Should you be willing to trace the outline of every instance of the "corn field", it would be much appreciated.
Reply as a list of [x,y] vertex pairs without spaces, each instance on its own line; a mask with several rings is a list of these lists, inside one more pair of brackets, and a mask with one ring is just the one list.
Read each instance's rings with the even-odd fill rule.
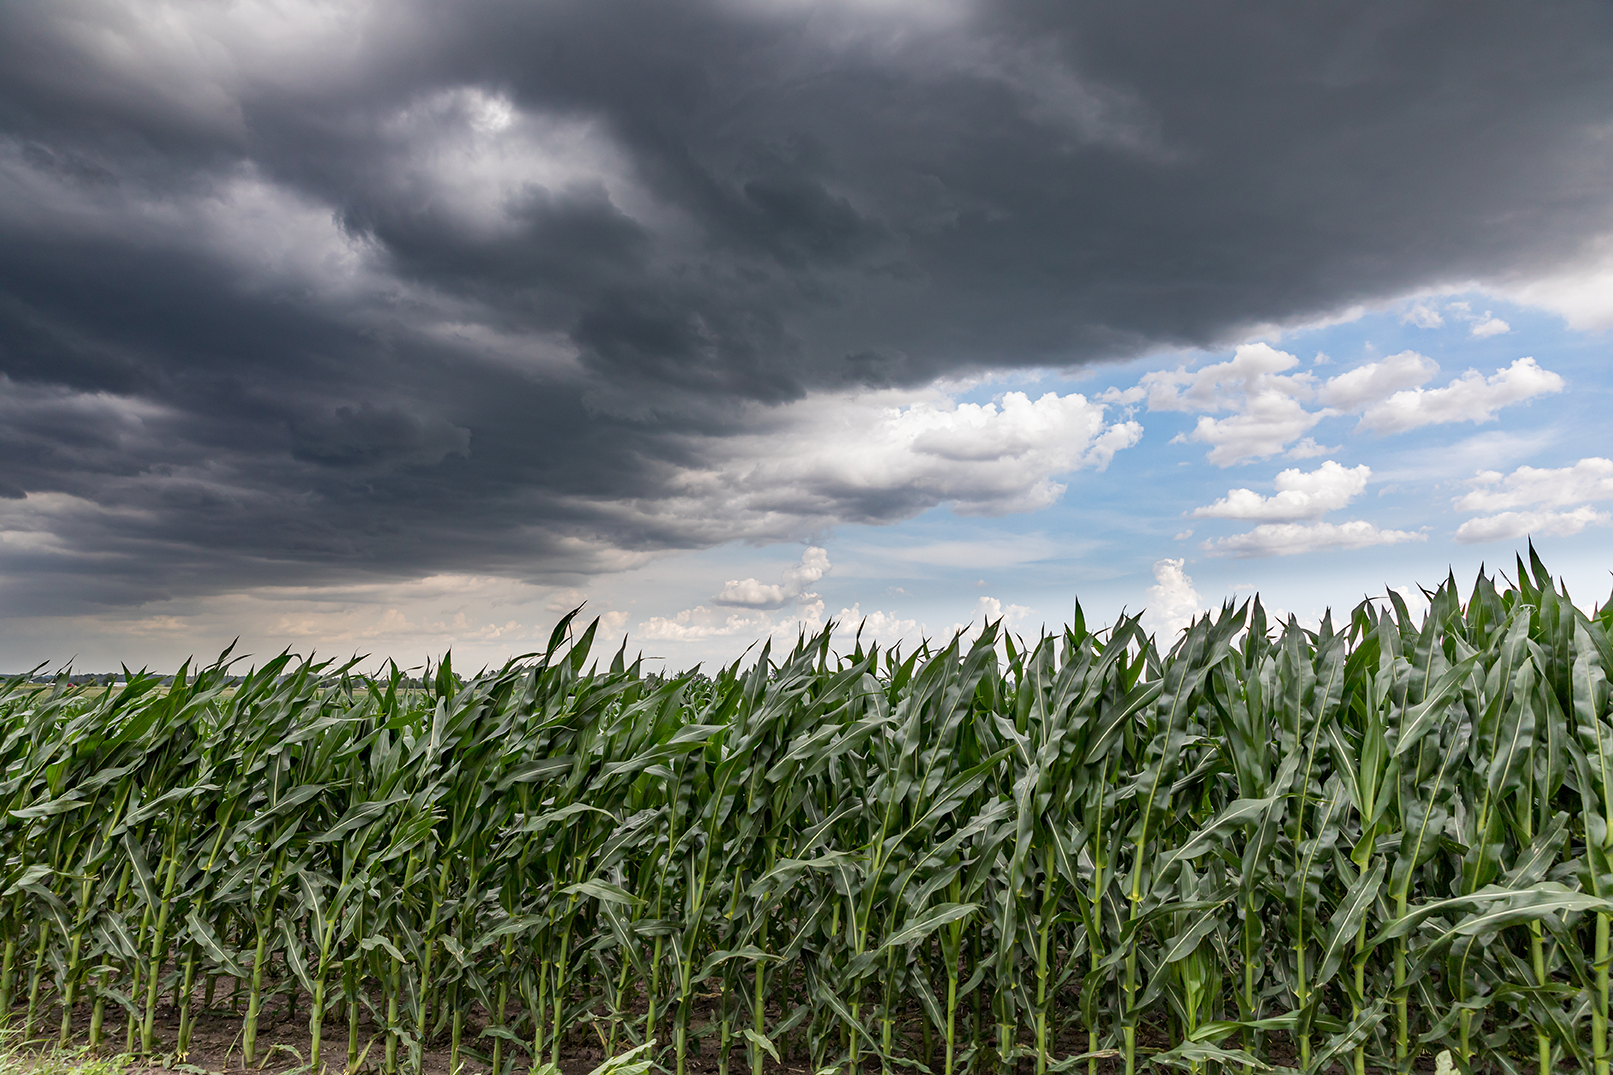
[[[1607,1073],[1613,809],[1613,606],[1587,617],[1532,556],[1504,589],[1482,573],[1464,604],[1453,578],[1417,619],[1397,595],[1360,605],[1340,627],[1269,623],[1258,600],[1200,619],[1163,653],[1132,617],[1090,633],[1078,611],[1062,633],[1024,642],[996,631],[903,655],[867,645],[836,656],[824,634],[710,675],[649,676],[619,653],[606,671],[585,667],[595,631],[561,623],[544,653],[465,679],[444,659],[423,685],[283,655],[234,680],[228,663],[103,687],[9,680],[0,690],[1,1012],[30,1039],[183,1058],[202,1009],[235,1011],[244,1061],[260,1062],[259,1024],[272,1004],[307,1014],[307,1067],[417,1071],[428,1048],[502,1075],[562,1062],[583,1043],[612,1055],[639,1048],[674,1075],[691,1066],[983,1073],[1414,1071],[1445,1050],[1460,1071]],[[157,1034],[158,1011],[178,1016],[177,1040]]]

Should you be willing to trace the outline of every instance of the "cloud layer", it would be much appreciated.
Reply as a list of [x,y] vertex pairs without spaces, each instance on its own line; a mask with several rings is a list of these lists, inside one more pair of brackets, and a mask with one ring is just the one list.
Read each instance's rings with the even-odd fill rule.
[[[1474,12],[1456,24],[1437,8],[1398,4],[1193,12],[1142,4],[758,4],[632,0],[133,5],[65,0],[0,11],[0,597],[11,610],[81,611],[184,594],[460,573],[560,581],[640,563],[657,552],[737,539],[802,540],[839,521],[891,522],[943,502],[982,515],[1036,508],[1137,439],[1141,427],[1081,396],[1005,396],[986,406],[931,387],[937,379],[1033,365],[1067,365],[1245,338],[1251,325],[1289,323],[1459,279],[1523,287],[1613,233],[1606,127],[1613,98],[1613,14],[1601,4]],[[1340,404],[1270,348],[1238,353],[1223,371],[1149,383],[1164,405],[1201,415],[1193,434],[1217,463],[1328,452],[1307,437],[1327,406],[1347,411],[1373,432],[1488,418],[1504,404],[1561,388],[1530,360],[1430,389],[1412,358]],[[1498,320],[1474,312],[1473,334],[1501,333]]]

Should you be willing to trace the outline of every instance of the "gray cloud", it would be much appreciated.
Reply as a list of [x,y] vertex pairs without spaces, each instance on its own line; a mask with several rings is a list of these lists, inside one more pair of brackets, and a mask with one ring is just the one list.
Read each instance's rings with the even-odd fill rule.
[[[1297,319],[1447,281],[1525,278],[1560,264],[1613,225],[1607,175],[1613,102],[1613,11],[1593,3],[1524,9],[1421,3],[1204,7],[1141,4],[877,5],[603,2],[282,6],[273,16],[198,4],[156,21],[134,5],[67,1],[0,11],[0,511],[19,538],[0,549],[7,607],[46,610],[257,585],[467,569],[560,580],[657,550],[821,527],[838,509],[821,505],[764,533],[675,498],[680,473],[707,465],[703,443],[741,433],[746,406],[794,402],[815,391],[923,385],[946,373],[1037,364],[1069,365],[1233,338],[1249,324]],[[894,520],[935,502],[906,490],[850,490],[843,518]]]

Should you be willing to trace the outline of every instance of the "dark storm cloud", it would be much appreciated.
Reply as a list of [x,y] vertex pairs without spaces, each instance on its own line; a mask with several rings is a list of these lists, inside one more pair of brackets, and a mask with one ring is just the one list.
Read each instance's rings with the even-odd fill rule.
[[[1209,5],[645,3],[588,1],[263,9],[75,3],[8,6],[0,15],[0,509],[14,534],[0,549],[8,606],[53,609],[264,584],[472,569],[544,578],[611,567],[619,555],[769,533],[724,517],[722,503],[667,500],[708,439],[734,432],[742,403],[782,404],[824,388],[912,386],[967,369],[1101,361],[1164,346],[1216,344],[1254,323],[1294,320],[1444,282],[1525,277],[1562,263],[1613,225],[1613,10],[1600,3],[1529,8],[1445,4]],[[842,517],[893,519],[923,508],[902,490],[862,492]]]

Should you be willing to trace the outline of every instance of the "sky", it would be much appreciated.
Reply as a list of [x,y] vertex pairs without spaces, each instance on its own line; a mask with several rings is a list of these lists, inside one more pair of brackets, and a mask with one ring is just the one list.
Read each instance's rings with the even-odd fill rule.
[[0,5],[0,669],[172,667],[240,640],[238,651],[490,665],[538,648],[572,608],[657,670],[710,666],[823,627],[907,647],[996,620],[1030,637],[1083,611],[1090,626],[1130,613],[1167,635],[1226,600],[1252,597],[1309,626],[1360,601],[1512,567],[1530,540],[1585,607],[1608,598],[1613,572],[1613,7],[1363,3],[1205,5],[931,0],[155,1]]

